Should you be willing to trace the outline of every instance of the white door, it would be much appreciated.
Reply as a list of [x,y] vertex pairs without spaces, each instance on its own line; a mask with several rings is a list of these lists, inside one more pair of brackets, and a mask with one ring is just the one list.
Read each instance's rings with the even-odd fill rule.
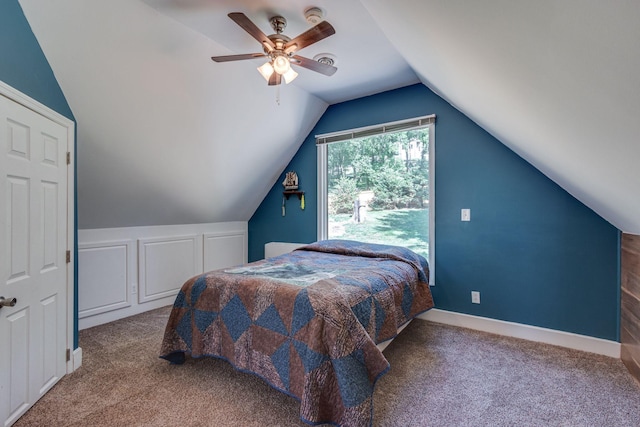
[[67,324],[67,270],[66,265],[67,235],[67,128],[0,94],[0,296],[18,299],[15,307],[0,307],[0,426],[10,426],[56,383],[66,372]]

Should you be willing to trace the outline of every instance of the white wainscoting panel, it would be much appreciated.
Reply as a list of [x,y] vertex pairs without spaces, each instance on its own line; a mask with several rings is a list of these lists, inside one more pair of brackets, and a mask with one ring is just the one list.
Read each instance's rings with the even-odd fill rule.
[[78,230],[79,250],[79,329],[83,329],[172,304],[179,289],[188,278],[206,271],[243,264],[247,261],[248,222],[219,223]]
[[138,239],[138,245],[139,285],[138,302],[143,303],[162,298],[177,295],[180,286],[189,278],[203,271],[202,264],[202,237],[198,235]]
[[134,253],[134,242],[130,240],[94,243],[83,243],[78,245],[78,265],[79,283],[83,283],[78,292],[78,304],[79,318],[86,317],[130,306],[130,291],[132,275],[135,271],[131,259]]
[[208,233],[204,234],[204,272],[246,263],[247,261],[247,233]]

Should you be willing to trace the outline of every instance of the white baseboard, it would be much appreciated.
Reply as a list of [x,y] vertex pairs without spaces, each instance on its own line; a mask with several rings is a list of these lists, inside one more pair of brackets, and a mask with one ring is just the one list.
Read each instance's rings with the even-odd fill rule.
[[[133,316],[141,313],[174,304],[175,299],[175,295],[171,295],[163,298],[141,304],[135,304],[125,309],[118,309],[79,319],[78,329],[82,330],[104,324],[113,322],[120,319]],[[176,296],[178,291],[176,288]]]
[[621,347],[620,343],[603,339],[566,332],[482,317],[436,309],[432,309],[418,316],[420,319],[492,333],[500,335],[513,337],[589,352],[616,358],[620,358]]
[[75,371],[82,366],[82,349],[83,348],[79,347],[73,351],[72,354],[73,371]]
[[79,346],[78,348],[68,353],[68,359],[66,363],[66,374],[70,374],[74,372],[79,369],[82,364],[82,350]]

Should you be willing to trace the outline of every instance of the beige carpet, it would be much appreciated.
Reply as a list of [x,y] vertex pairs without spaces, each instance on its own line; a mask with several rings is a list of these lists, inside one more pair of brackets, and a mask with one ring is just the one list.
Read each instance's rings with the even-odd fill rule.
[[[640,387],[617,359],[464,329],[416,320],[384,351],[393,368],[376,385],[374,426],[640,426]],[[75,373],[67,376],[14,425],[16,426],[300,426],[298,401],[274,390],[252,375],[237,372],[225,362],[215,359],[189,360],[183,366],[174,366],[157,357],[169,308],[163,308],[80,332],[80,344],[83,350],[83,366]]]

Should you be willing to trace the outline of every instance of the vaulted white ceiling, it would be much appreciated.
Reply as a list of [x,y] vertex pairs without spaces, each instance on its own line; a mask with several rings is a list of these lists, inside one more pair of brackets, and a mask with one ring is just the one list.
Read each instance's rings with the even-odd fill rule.
[[[79,0],[19,0],[78,122],[78,203],[80,228],[248,220],[328,105],[421,81],[622,231],[640,234],[639,167],[640,57],[640,2],[619,0],[604,2],[597,0],[420,0],[319,0],[308,4],[293,0],[111,0],[107,2]],[[257,60],[213,64],[210,56],[261,51],[258,43],[226,16],[230,12],[243,12],[267,34],[271,33],[267,18],[278,13],[289,20],[285,33],[293,37],[309,28],[301,12],[310,5],[322,8],[337,34],[299,51],[305,57],[327,52],[336,55],[338,72],[330,78],[303,69],[293,84],[269,88],[255,69],[262,62]]]

